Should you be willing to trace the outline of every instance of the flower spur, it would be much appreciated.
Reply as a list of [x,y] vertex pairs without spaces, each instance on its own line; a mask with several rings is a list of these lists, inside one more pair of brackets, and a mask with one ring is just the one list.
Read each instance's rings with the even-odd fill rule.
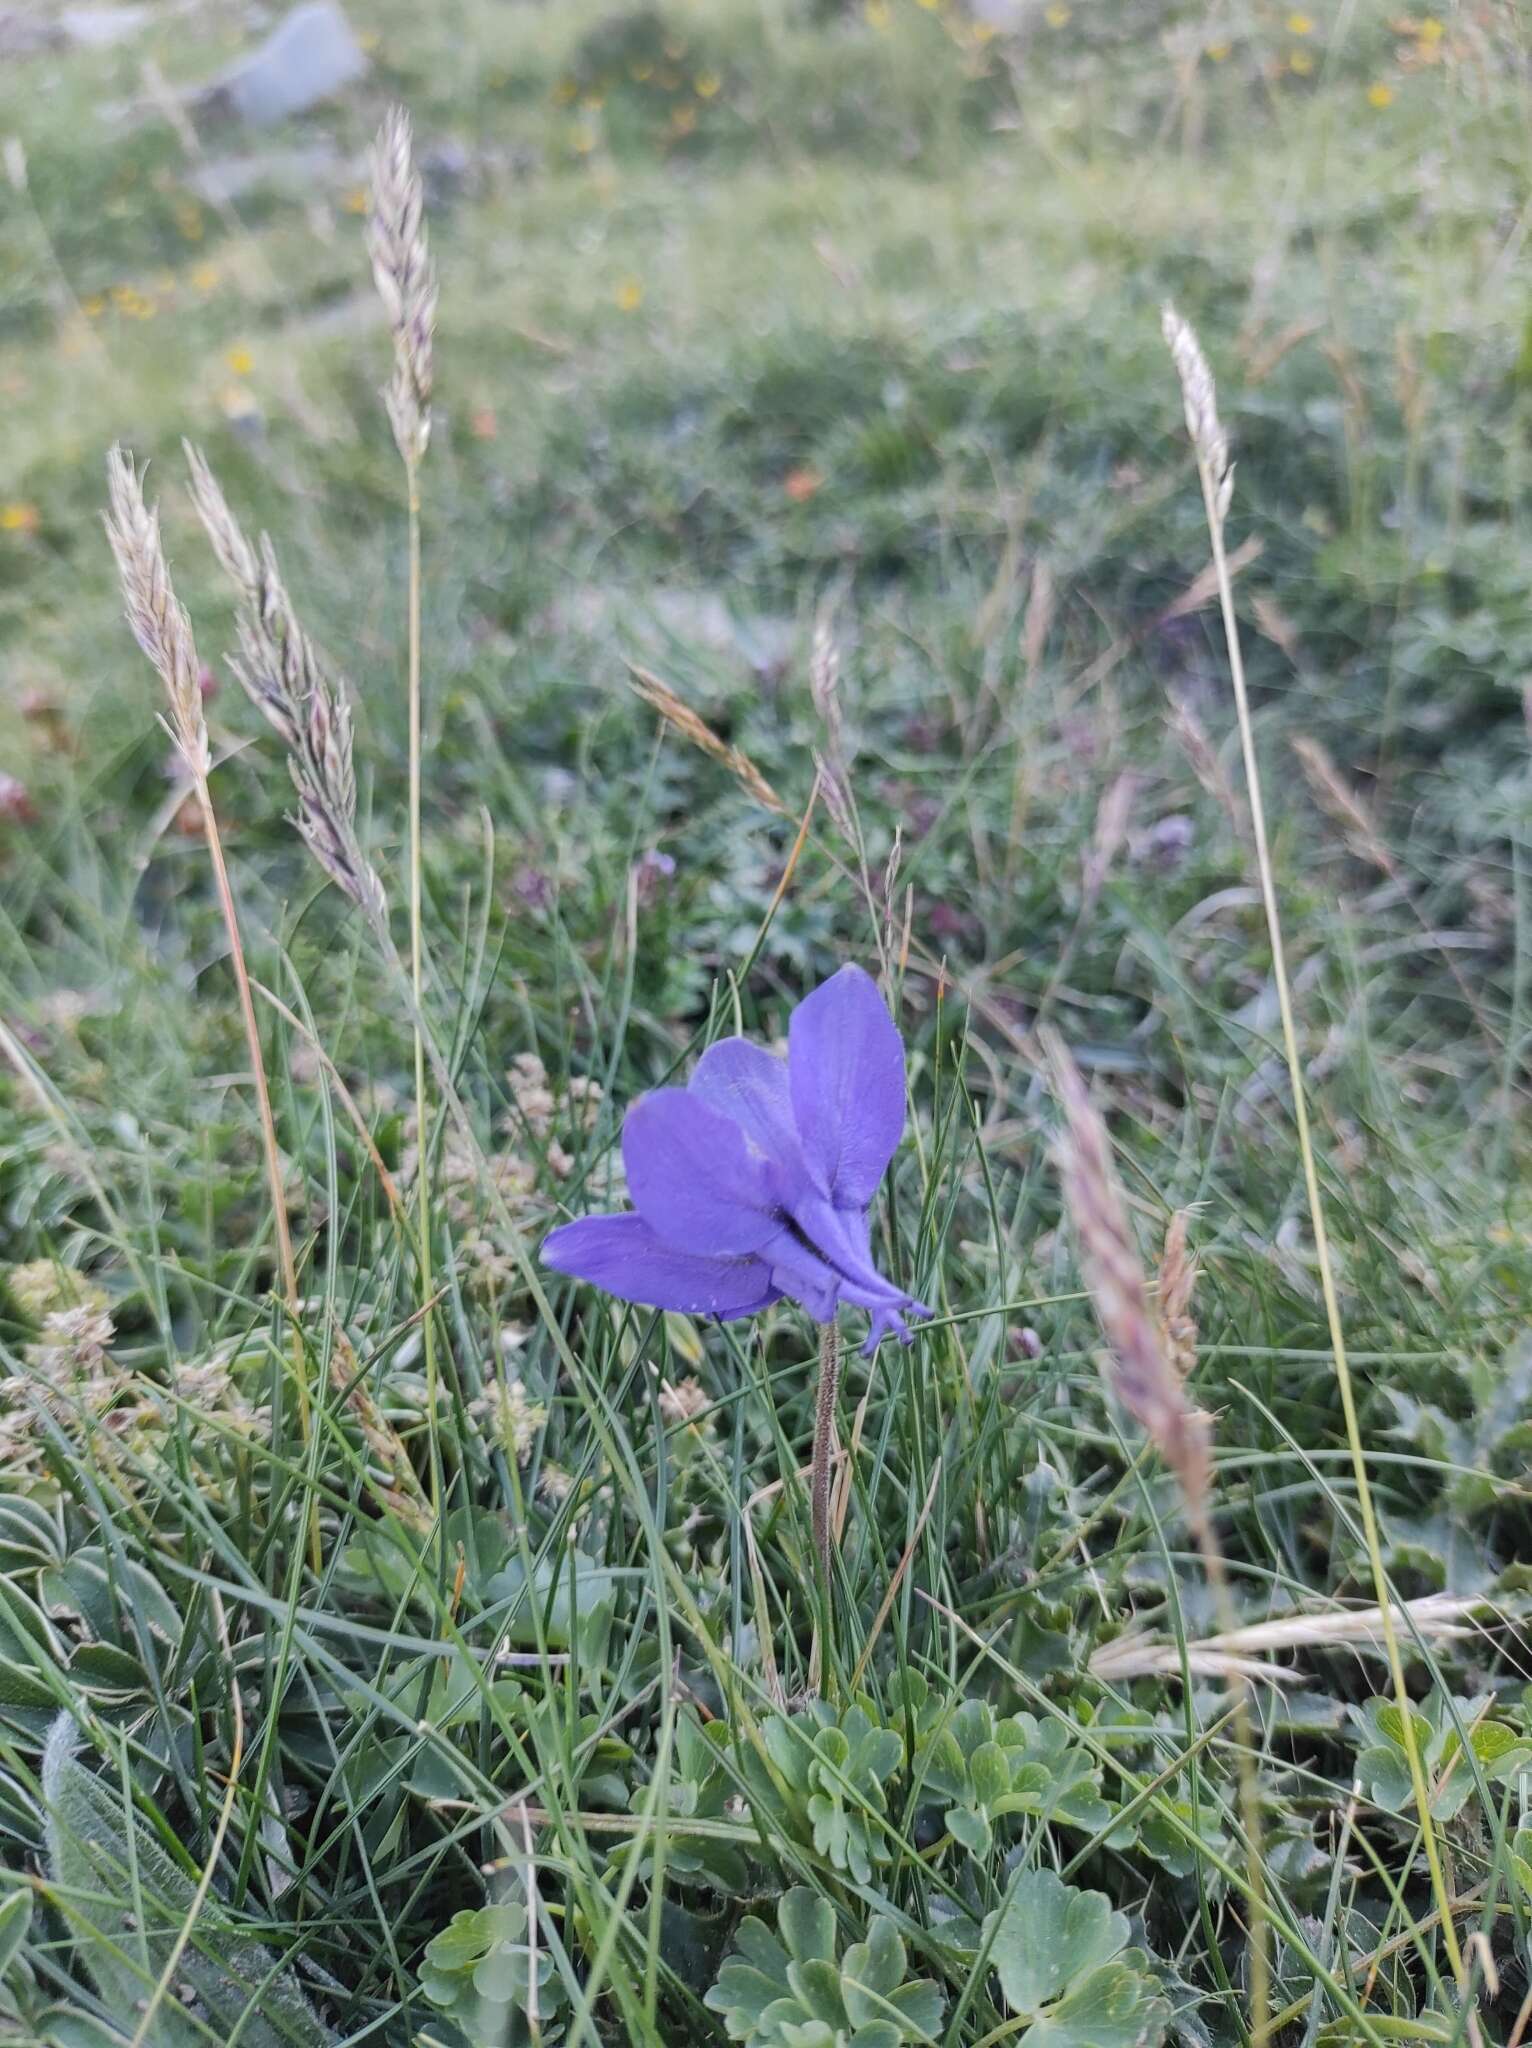
[[625,1118],[621,1148],[635,1211],[580,1219],[553,1230],[542,1246],[543,1264],[633,1303],[728,1319],[748,1316],[786,1295],[821,1324],[832,1323],[842,1302],[867,1310],[871,1320],[864,1352],[870,1354],[885,1334],[912,1342],[905,1318],[932,1312],[877,1272],[870,1248],[869,1206],[902,1135],[905,1117],[904,1056],[899,1034],[869,975],[848,964],[792,1012],[786,1061],[739,1036],[719,1041],[705,1052],[687,1088],[664,1088],[639,1098]]

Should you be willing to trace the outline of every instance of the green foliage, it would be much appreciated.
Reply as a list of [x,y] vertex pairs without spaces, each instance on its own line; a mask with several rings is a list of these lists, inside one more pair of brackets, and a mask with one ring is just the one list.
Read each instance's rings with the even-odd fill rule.
[[[1113,1809],[1101,1796],[1101,1771],[1060,1719],[1041,1720],[1025,1711],[997,1720],[987,1701],[967,1698],[918,1744],[913,1773],[916,1782],[951,1801],[942,1818],[951,1835],[975,1856],[988,1857],[993,1845],[995,1824],[1011,1815],[1049,1821],[1094,1835],[1110,1825]],[[941,1703],[927,1700],[924,1718],[942,1717]],[[923,1679],[918,1681],[922,1695],[928,1692]]]
[[[1238,1623],[1287,1622],[1286,1681],[1251,1695],[1282,2042],[1462,2037],[1392,1702],[1378,1669],[1304,1624],[1372,1601],[1289,1106],[1274,1070],[1271,971],[1200,502],[1157,318],[1170,294],[1202,331],[1235,457],[1235,590],[1340,1296],[1392,1590],[1483,1596],[1460,1636],[1401,1631],[1452,1882],[1491,1942],[1470,2032],[1510,2041],[1525,1988],[1511,1946],[1532,1905],[1521,1662],[1531,1557],[1532,1128],[1525,1114],[1532,854],[1521,687],[1532,664],[1532,394],[1524,265],[1527,58],[1509,5],[1421,11],[1155,0],[994,9],[903,0],[563,0],[557,8],[367,0],[370,78],[284,127],[181,150],[165,124],[115,121],[157,66],[174,94],[218,74],[260,30],[244,9],[149,7],[119,44],[77,48],[0,0],[0,395],[7,401],[0,578],[0,2037],[56,2048],[126,2048],[236,1787],[210,1892],[157,2022],[160,2037],[458,2047],[530,2035],[531,1932],[503,1888],[536,1861],[539,2028],[603,2041],[988,2044],[1123,2048],[1172,2023],[1181,2048],[1232,2048],[1249,2028],[1248,1900],[1226,1688],[1178,1656],[1223,1627],[1172,1479],[1102,1399],[1098,1329],[1059,1208],[1037,1027],[1070,1041],[1108,1118],[1150,1280],[1172,1211],[1191,1217],[1190,1392],[1216,1419],[1215,1517]],[[801,1476],[813,1424],[813,1333],[785,1303],[738,1325],[623,1309],[525,1267],[551,1221],[622,1201],[621,1116],[722,1034],[776,1040],[794,999],[848,957],[881,966],[909,1048],[909,1132],[871,1220],[880,1263],[940,1308],[912,1348],[845,1360],[843,1535],[822,1613]],[[179,437],[203,441],[242,520],[274,535],[302,621],[350,673],[364,836],[404,929],[403,482],[376,395],[387,374],[356,185],[380,104],[413,110],[442,301],[425,530],[424,1009],[463,1110],[428,1076],[429,1130],[414,1130],[411,1012],[384,959],[295,840],[283,751],[231,678],[228,596],[184,499]],[[166,754],[99,531],[102,451],[131,431],[210,676],[216,800],[252,976],[300,1273],[297,1318],[282,1312],[250,1077],[205,839]],[[810,798],[830,739],[808,683],[814,618],[828,608],[860,848]],[[651,666],[781,793],[778,815],[631,697],[628,662]],[[416,1202],[421,1135],[430,1162],[435,1404],[425,1374]],[[87,1359],[49,1342],[61,1284],[113,1325]],[[514,1375],[541,1421],[524,1446],[487,1396]],[[1160,1666],[1113,1682],[1103,1653],[1147,1634]],[[1342,794],[1298,774],[1292,739],[1323,740]],[[42,1754],[66,1709],[86,1748]]]
[[82,1961],[108,2009],[134,2012],[153,1991],[185,1926],[192,1932],[176,1964],[175,1981],[156,2015],[156,2039],[170,2048],[188,2048],[204,2039],[207,2025],[257,2048],[323,2048],[335,2038],[316,2016],[290,1967],[245,1934],[211,1895],[194,1914],[195,1881],[167,1852],[146,1821],[77,1758],[74,1722],[63,1714],[51,1730],[42,1766],[51,1895]]
[[740,1745],[740,1766],[758,1807],[800,1840],[810,1841],[831,1867],[866,1885],[875,1867],[891,1860],[887,1825],[888,1783],[903,1762],[903,1743],[896,1731],[879,1726],[866,1706],[855,1702],[838,1715],[826,1702],[816,1700],[796,1716],[769,1716],[761,1728],[766,1760],[750,1745]]
[[[696,1829],[679,1828],[665,1847],[663,1869],[669,1881],[681,1885],[696,1884],[725,1895],[740,1895],[749,1887],[749,1869],[746,1856],[736,1842],[722,1838],[737,1791],[737,1781],[728,1768],[729,1728],[718,1720],[702,1724],[692,1711],[679,1715],[663,1811],[677,1822],[701,1823]],[[634,1784],[627,1798],[635,1814],[647,1810],[651,1796],[649,1784]],[[633,1855],[647,1881],[656,1871],[654,1851],[644,1849]],[[611,1861],[619,1870],[631,1859],[628,1847],[615,1849]],[[721,1829],[717,1835],[708,1831],[709,1823]]]
[[[1519,1728],[1488,1713],[1489,1700],[1449,1699],[1437,1691],[1412,1716],[1414,1741],[1430,1796],[1431,1811],[1439,1820],[1454,1820],[1469,1801],[1482,1793],[1493,1801],[1497,1788],[1518,1777],[1532,1760],[1532,1743]],[[1357,1755],[1357,1772],[1369,1797],[1381,1806],[1403,1814],[1416,1804],[1403,1718],[1395,1700],[1375,1698],[1352,1710],[1352,1719],[1365,1740]]]
[[778,1907],[776,1932],[752,1915],[737,1930],[735,1948],[706,1997],[707,2007],[722,2015],[730,2038],[756,2048],[899,2048],[902,2042],[931,2042],[940,2027],[944,2002],[935,1983],[909,1975],[905,1945],[890,1920],[875,1916],[863,1937],[839,1952],[835,1913],[828,1901],[802,1886],[787,1890]]
[[1009,1888],[1004,1905],[985,1920],[984,1936],[1008,2006],[1028,2023],[1020,2038],[1038,2048],[1152,2048],[1162,2036],[1171,2009],[1144,1967],[1147,1959],[1140,1950],[1128,1948],[1129,1924],[1104,1895],[1067,1886],[1050,1870],[1024,1871]]
[[[435,2008],[454,2025],[469,2048],[516,2048],[540,2038],[550,2043],[560,2039],[565,1993],[553,1959],[544,1947],[534,1951],[529,1936],[527,1911],[521,1901],[511,1900],[460,1912],[426,1945],[419,1972],[420,1989]],[[530,2023],[534,2011],[539,2025],[535,2034]]]

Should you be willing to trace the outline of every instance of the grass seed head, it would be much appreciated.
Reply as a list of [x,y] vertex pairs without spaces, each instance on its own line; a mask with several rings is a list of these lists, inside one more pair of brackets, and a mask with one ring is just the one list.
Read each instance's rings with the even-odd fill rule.
[[1232,496],[1233,470],[1226,438],[1218,414],[1214,379],[1196,333],[1169,302],[1162,312],[1162,329],[1180,380],[1187,427],[1200,464],[1209,478],[1214,506],[1220,522],[1226,517]]
[[114,444],[107,458],[109,498],[106,529],[120,576],[126,616],[136,639],[163,682],[170,707],[167,728],[194,778],[202,781],[210,770],[211,758],[200,686],[201,669],[189,616],[175,595],[161,541],[158,512],[146,505],[141,480],[130,455]]
[[1207,1418],[1194,1409],[1169,1358],[1161,1326],[1151,1311],[1142,1263],[1129,1226],[1125,1201],[1113,1166],[1109,1136],[1075,1063],[1056,1039],[1048,1045],[1056,1093],[1065,1121],[1055,1150],[1066,1204],[1077,1239],[1083,1272],[1112,1359],[1111,1384],[1124,1409],[1142,1426],[1175,1474],[1191,1511],[1200,1513],[1206,1502],[1209,1475]]
[[412,129],[407,111],[397,106],[384,118],[372,152],[372,196],[367,233],[374,278],[394,335],[394,368],[384,398],[400,455],[412,469],[425,454],[430,435],[433,374],[433,337],[438,294],[425,236],[422,184],[413,160]]
[[262,535],[257,547],[244,535],[204,457],[187,443],[193,499],[215,553],[237,590],[239,653],[230,662],[248,695],[283,741],[298,799],[296,828],[321,868],[378,929],[386,922],[386,900],[380,879],[362,851],[355,824],[356,790],[351,710],[345,691],[332,678],[293,610],[269,536]]
[[674,729],[695,746],[726,767],[754,799],[768,809],[783,815],[787,806],[749,756],[717,735],[703,720],[656,675],[631,663],[634,692]]

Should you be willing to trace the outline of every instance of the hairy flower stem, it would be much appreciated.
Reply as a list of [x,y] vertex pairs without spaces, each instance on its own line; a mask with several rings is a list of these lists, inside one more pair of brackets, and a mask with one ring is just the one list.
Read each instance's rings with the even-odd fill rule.
[[1249,809],[1296,1129],[1322,1293],[1362,1527],[1393,1691],[1397,1702],[1421,1835],[1449,1963],[1460,1995],[1469,1996],[1464,1960],[1453,1919],[1453,1900],[1443,1866],[1399,1646],[1350,1368],[1311,1130],[1266,823],[1243,660],[1224,539],[1229,474],[1217,475],[1217,450],[1194,432],[1198,471],[1209,529],[1249,799]]
[[820,1353],[810,1477],[812,1535],[827,1602],[829,1597],[832,1547],[831,1500],[835,1439],[835,1418],[840,1375],[841,1349],[838,1325],[833,1320],[820,1325]]

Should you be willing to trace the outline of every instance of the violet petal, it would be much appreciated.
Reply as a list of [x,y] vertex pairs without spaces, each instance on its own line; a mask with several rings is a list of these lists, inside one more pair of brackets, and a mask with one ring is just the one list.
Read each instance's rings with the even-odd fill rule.
[[809,1167],[837,1207],[865,1207],[871,1200],[902,1135],[905,1118],[904,1060],[901,1039],[872,979],[860,968],[847,964],[796,1007],[789,1026],[789,1086],[796,1124]]
[[777,1167],[778,1196],[788,1204],[799,1186],[807,1183],[808,1177],[794,1117],[786,1062],[743,1037],[736,1036],[717,1041],[703,1053],[687,1091],[700,1097],[737,1124],[754,1146]]
[[638,1214],[631,1214],[590,1216],[556,1228],[542,1243],[541,1261],[553,1270],[591,1283],[624,1300],[663,1309],[727,1319],[753,1314],[780,1297],[766,1264],[755,1257],[717,1258],[675,1250],[661,1241]]
[[771,1167],[738,1124],[686,1089],[668,1088],[644,1096],[628,1111],[621,1138],[629,1189],[640,1214],[658,1236],[673,1247],[718,1257],[756,1252],[782,1228]]

